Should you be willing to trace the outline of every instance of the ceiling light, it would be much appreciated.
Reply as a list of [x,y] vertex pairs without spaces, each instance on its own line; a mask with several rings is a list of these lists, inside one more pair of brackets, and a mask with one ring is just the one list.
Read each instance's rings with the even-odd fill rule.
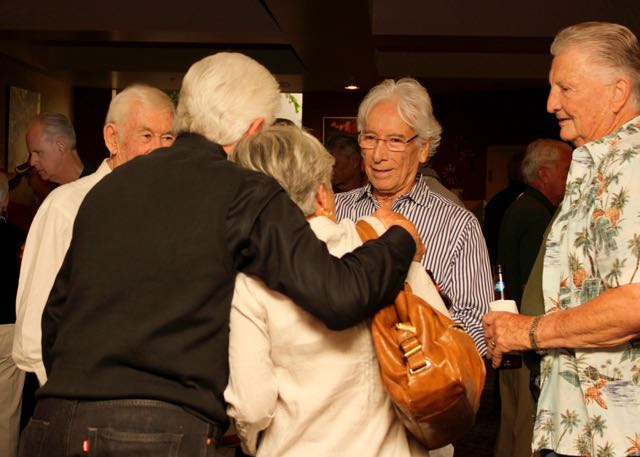
[[349,84],[344,87],[347,90],[358,90],[360,87],[354,84]]

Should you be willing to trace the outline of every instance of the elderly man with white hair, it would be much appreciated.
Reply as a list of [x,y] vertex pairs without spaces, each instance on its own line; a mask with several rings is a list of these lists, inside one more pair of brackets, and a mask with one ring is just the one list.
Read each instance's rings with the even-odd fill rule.
[[559,31],[550,49],[554,56],[549,77],[551,87],[546,109],[558,117],[561,138],[575,144],[564,198],[546,241],[542,285],[546,313],[535,317],[490,313],[485,318],[485,333],[494,367],[498,366],[505,351],[532,349],[545,352],[541,364],[541,388],[533,439],[533,448],[542,450],[543,455],[638,455],[640,451],[640,352],[638,342],[640,334],[640,293],[638,267],[640,256],[640,197],[640,45],[636,36],[624,26],[608,23],[586,22]]
[[147,154],[156,148],[171,145],[174,139],[173,128],[174,105],[170,98],[163,92],[156,88],[136,83],[126,88],[114,97],[109,106],[103,131],[104,139],[110,155],[93,174],[57,188],[46,198],[37,211],[28,234],[22,262],[16,302],[16,312],[17,316],[13,350],[13,358],[22,370],[36,373],[40,385],[44,384],[47,378],[42,360],[41,341],[41,320],[44,307],[56,275],[61,266],[71,240],[73,225],[77,211],[85,196],[94,185],[115,168],[138,156]]
[[100,181],[87,195],[76,217],[72,241],[43,312],[43,357],[48,379],[39,392],[35,413],[21,440],[22,456],[35,456],[42,445],[51,455],[66,456],[100,452],[113,456],[138,455],[215,456],[215,442],[228,423],[223,393],[228,379],[228,340],[230,307],[236,274],[240,271],[260,277],[271,288],[283,292],[330,327],[339,330],[367,318],[397,295],[417,247],[413,236],[401,227],[392,227],[380,238],[337,260],[314,235],[300,211],[273,178],[241,168],[225,159],[241,139],[272,123],[281,93],[275,79],[262,65],[239,53],[220,53],[195,62],[184,77],[174,124],[179,135],[173,145],[122,165]]
[[389,79],[372,88],[360,105],[358,115],[359,140],[369,184],[354,190],[336,196],[338,221],[346,218],[356,221],[360,218],[371,214],[379,208],[385,208],[401,214],[414,223],[426,248],[421,263],[434,277],[440,289],[451,301],[451,315],[472,337],[480,353],[486,352],[482,329],[482,317],[488,310],[488,304],[493,298],[492,281],[487,250],[478,220],[472,213],[431,189],[423,176],[418,171],[420,164],[434,154],[441,138],[441,127],[434,115],[429,94],[419,82],[411,78],[403,78],[396,81]]

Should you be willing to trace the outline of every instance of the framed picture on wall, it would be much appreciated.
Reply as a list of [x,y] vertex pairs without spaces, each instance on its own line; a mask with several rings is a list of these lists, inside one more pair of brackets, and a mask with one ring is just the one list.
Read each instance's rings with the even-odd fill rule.
[[322,130],[323,145],[334,135],[339,134],[357,135],[357,117],[346,117],[334,116],[332,117],[323,117]]
[[25,139],[26,131],[29,123],[40,111],[40,106],[41,98],[40,93],[12,86],[7,87],[7,113],[6,117],[7,121],[5,150],[6,152],[3,162],[3,169],[9,173],[13,173],[18,165],[26,162],[29,158],[29,153],[26,146]]

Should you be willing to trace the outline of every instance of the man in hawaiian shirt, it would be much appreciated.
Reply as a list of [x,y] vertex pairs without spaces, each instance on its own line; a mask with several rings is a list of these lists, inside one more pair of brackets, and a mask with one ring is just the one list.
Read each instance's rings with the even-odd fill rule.
[[543,289],[546,314],[534,317],[489,312],[484,321],[485,337],[493,365],[497,366],[505,352],[524,349],[546,350],[541,365],[541,388],[532,447],[548,456],[607,456],[640,455],[640,280],[640,67],[640,45],[636,36],[627,28],[616,24],[588,22],[566,28],[557,35],[551,47],[554,58],[549,77],[551,88],[546,108],[559,119],[561,139],[575,144],[564,200],[547,239],[543,271]]

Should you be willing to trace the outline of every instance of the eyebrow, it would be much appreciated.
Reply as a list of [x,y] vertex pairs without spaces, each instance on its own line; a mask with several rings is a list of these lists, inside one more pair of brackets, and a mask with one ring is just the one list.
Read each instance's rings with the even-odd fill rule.
[[[394,137],[398,137],[404,139],[406,139],[406,135],[403,133],[392,133],[388,135],[387,134],[386,138]],[[375,135],[378,136],[377,133],[373,132],[372,130],[364,128],[362,133],[370,133]]]
[[[141,132],[145,132],[154,133],[154,132],[153,128],[147,126],[143,126],[138,130]],[[160,136],[169,134],[173,135],[173,131],[171,130],[167,130],[169,131],[161,132],[160,135],[162,135]]]

